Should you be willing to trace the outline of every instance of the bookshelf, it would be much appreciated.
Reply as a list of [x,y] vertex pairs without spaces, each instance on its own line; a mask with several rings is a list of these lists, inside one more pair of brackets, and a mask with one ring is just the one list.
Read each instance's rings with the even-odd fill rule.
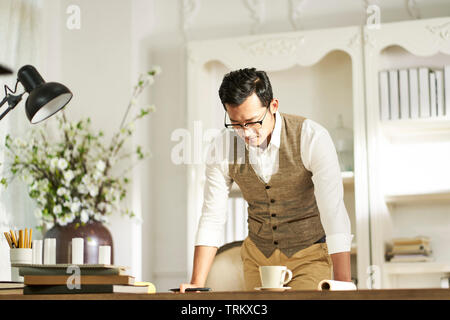
[[[381,267],[381,281],[375,284],[378,288],[429,287],[439,286],[439,278],[450,272],[450,257],[447,246],[450,241],[448,233],[450,201],[450,166],[450,154],[447,150],[450,145],[450,123],[449,112],[444,116],[425,117],[388,120],[380,116],[383,95],[380,91],[382,85],[379,76],[381,71],[398,70],[427,67],[432,70],[443,70],[445,65],[450,65],[450,17],[383,24],[379,30],[364,28],[365,78],[368,120],[367,125],[369,141],[368,147],[371,233],[372,254],[372,264]],[[397,237],[413,237],[419,235],[430,236],[435,262],[395,263],[385,261],[385,251],[391,239]]]

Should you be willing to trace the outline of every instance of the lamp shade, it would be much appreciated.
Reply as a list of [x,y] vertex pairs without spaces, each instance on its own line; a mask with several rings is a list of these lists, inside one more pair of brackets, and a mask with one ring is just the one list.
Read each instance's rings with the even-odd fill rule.
[[53,82],[45,82],[44,80],[35,68],[29,64],[21,68],[18,72],[18,79],[22,84],[26,91],[29,95],[26,102],[25,107],[27,116],[30,122],[34,124],[42,121],[48,118],[64,107],[71,99],[73,95],[67,87],[59,83]]

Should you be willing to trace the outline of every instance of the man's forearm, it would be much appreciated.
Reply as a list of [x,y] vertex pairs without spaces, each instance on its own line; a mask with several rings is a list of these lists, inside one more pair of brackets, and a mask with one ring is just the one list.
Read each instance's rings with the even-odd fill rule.
[[205,246],[196,246],[194,253],[194,260],[192,277],[191,282],[192,284],[196,284],[202,287],[204,286],[216,253],[217,251],[217,247]]
[[333,263],[333,266],[334,280],[341,281],[351,281],[351,269],[350,256],[350,252],[338,252],[340,253],[335,253],[330,255]]

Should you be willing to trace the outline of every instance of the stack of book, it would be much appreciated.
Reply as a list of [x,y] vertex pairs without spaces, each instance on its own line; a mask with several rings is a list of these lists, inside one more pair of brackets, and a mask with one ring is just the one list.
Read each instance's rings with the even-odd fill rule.
[[431,69],[427,67],[412,68],[396,70],[395,69],[379,71],[380,120],[388,120],[411,119],[448,116],[450,112],[450,66],[445,66],[441,69]]
[[390,258],[390,262],[425,262],[434,261],[434,257],[431,257],[432,251],[429,237],[421,236],[411,238],[396,238],[392,240],[393,246],[391,250],[387,254],[389,260]]
[[19,275],[24,277],[24,283],[23,294],[68,294],[91,293],[139,293],[143,294],[156,292],[154,285],[148,282],[142,283],[136,283],[134,277],[127,275],[125,267],[121,267],[108,265],[95,265],[89,264],[72,266],[67,264],[55,264],[51,265],[19,265]]

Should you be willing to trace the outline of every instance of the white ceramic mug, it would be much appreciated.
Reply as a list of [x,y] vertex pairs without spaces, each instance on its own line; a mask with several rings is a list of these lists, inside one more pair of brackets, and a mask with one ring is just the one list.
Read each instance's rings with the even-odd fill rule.
[[[262,288],[281,288],[290,281],[291,281],[293,276],[292,271],[285,266],[260,266],[259,268]],[[289,276],[286,280],[286,273]]]

